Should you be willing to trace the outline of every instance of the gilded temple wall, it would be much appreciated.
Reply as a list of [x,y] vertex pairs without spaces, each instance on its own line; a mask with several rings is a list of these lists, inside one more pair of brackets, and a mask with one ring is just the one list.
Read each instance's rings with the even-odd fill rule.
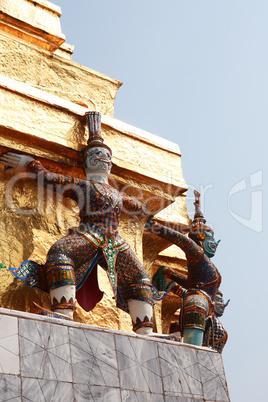
[[[84,178],[79,162],[79,152],[87,143],[87,130],[85,126],[84,115],[87,110],[99,110],[102,114],[102,122],[104,141],[113,149],[113,164],[111,182],[119,188],[147,203],[149,212],[159,213],[160,221],[177,222],[184,227],[189,223],[184,195],[187,187],[182,175],[180,149],[177,145],[113,118],[114,104],[117,91],[122,83],[71,61],[72,46],[64,44],[64,37],[60,27],[60,8],[44,0],[0,0],[0,154],[10,150],[29,154],[39,159],[45,167],[53,171]],[[7,172],[0,164],[0,262],[7,267],[18,267],[26,258],[44,262],[49,248],[54,242],[66,234],[69,227],[76,226],[79,222],[77,207],[73,201],[66,199],[60,204],[52,192],[44,191],[27,175],[18,176],[16,172]],[[139,220],[123,216],[119,232],[130,244],[143,263],[151,277],[158,266],[168,263],[185,271],[185,258],[168,248],[170,244],[144,232],[145,218]],[[105,272],[99,267],[99,282],[105,296],[92,312],[87,313],[78,306],[75,316],[76,321],[122,330],[132,331],[129,315],[116,308],[111,289]],[[32,300],[49,308],[49,297],[36,289],[31,289],[16,279],[3,267],[0,271],[0,307],[29,312]],[[168,323],[171,318],[164,314],[159,303],[155,310],[157,330],[168,330]],[[178,300],[169,299],[173,309],[179,306]],[[172,171],[172,183],[170,183],[170,171]]]

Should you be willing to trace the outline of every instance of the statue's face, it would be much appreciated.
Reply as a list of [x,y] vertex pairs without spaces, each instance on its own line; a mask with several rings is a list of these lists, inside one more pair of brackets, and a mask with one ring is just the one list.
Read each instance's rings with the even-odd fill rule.
[[107,148],[103,147],[94,147],[89,149],[86,153],[86,158],[85,162],[86,164],[86,168],[97,173],[98,172],[104,172],[109,175],[111,170],[112,164],[111,160],[112,160],[111,152]]
[[225,306],[223,298],[220,294],[216,294],[215,298],[214,311],[217,316],[220,317],[223,315],[226,305]]
[[207,257],[212,258],[215,254],[217,247],[220,241],[217,242],[215,241],[213,233],[209,232],[210,231],[205,231],[205,239],[202,241],[203,245],[204,252]]

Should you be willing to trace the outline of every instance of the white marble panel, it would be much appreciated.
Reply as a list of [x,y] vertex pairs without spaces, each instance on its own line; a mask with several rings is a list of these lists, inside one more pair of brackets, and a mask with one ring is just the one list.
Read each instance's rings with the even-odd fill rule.
[[143,392],[134,391],[126,390],[121,390],[122,400],[122,402],[162,402],[164,401],[163,396],[162,394],[149,393]]
[[11,374],[19,374],[19,355],[18,332],[18,318],[6,315],[0,315],[0,373]]
[[197,352],[197,356],[199,364],[200,364],[200,368],[205,367],[210,371],[210,375],[207,371],[206,376],[206,380],[208,380],[214,377],[215,376],[220,376],[221,378],[225,378],[224,368],[223,366],[222,355],[219,353],[212,352],[205,350],[198,350]]
[[81,384],[74,384],[74,397],[76,402],[87,402],[91,401],[98,402],[120,402],[121,400],[120,392],[119,388],[112,388],[100,386],[96,386]]
[[3,402],[21,402],[21,379],[14,375],[0,375],[0,401]]
[[164,400],[162,401],[169,402],[204,402],[204,399],[200,399],[183,397],[174,396],[170,395],[166,395]]
[[31,320],[19,319],[19,338],[21,362],[21,375],[24,377],[38,378],[48,380],[55,380],[68,382],[72,382],[72,376],[70,350],[68,328],[61,325],[53,324]]
[[210,400],[222,402],[229,402],[230,400],[228,392],[228,390],[224,381],[218,377],[219,378],[214,378],[213,380],[206,382],[203,383],[204,394],[205,398],[206,401]]
[[[220,400],[218,399],[214,400],[216,399],[211,400],[205,399],[201,401],[210,402],[226,402],[226,400]],[[230,400],[231,399],[227,400],[230,401]]]
[[70,383],[53,381],[49,381],[38,379],[26,378],[22,378],[22,401],[33,402],[74,402],[73,385]]
[[124,389],[158,393],[163,394],[163,389],[158,357],[157,342],[129,337],[119,336],[115,336],[117,351],[120,382],[120,386]]
[[174,396],[183,396],[189,398],[203,398],[203,393],[199,369],[197,359],[196,350],[180,345],[174,345],[159,343],[159,350],[161,370],[163,378],[163,382],[165,394],[170,394]]
[[230,400],[223,366],[222,357],[220,353],[216,353],[205,351],[199,350],[198,353],[199,368],[203,385],[204,394],[205,400],[221,401],[227,402]]
[[98,385],[115,387],[119,387],[119,381],[117,361],[115,347],[114,336],[111,334],[99,331],[91,331],[73,328],[69,328],[72,361],[73,367],[73,373],[74,383],[81,383],[89,385]]
[[[209,350],[162,342],[158,342],[112,331],[95,330],[86,326],[78,326],[74,323],[61,323],[37,319],[18,316],[11,314],[0,314],[0,402],[38,401],[61,402],[85,401],[130,402],[230,402],[221,354]],[[21,357],[21,365],[18,364]]]

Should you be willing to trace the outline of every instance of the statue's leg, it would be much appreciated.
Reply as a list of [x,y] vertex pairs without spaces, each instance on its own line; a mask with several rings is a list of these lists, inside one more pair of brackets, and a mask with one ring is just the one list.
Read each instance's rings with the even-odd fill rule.
[[133,324],[133,329],[137,334],[151,336],[163,339],[170,339],[178,341],[182,338],[178,333],[170,335],[171,334],[164,335],[153,332],[154,325],[153,322],[153,305],[155,304],[155,300],[159,300],[159,296],[153,287],[149,278],[144,268],[132,250],[130,248],[118,253],[116,269],[118,281],[118,290],[125,306],[127,305]]
[[153,309],[151,305],[145,301],[131,299],[129,300],[128,301],[128,307],[130,315],[132,319],[133,325],[133,330],[138,334],[145,335],[149,335],[153,333],[153,321],[152,323],[153,315]]
[[75,309],[75,300],[76,288],[75,284],[74,261],[70,257],[63,253],[55,252],[55,248],[56,247],[52,246],[48,254],[46,266],[46,274],[48,282],[51,302],[51,307],[52,311],[65,315],[70,318],[73,318],[73,313]]
[[[65,285],[58,288],[50,290],[50,297],[51,301],[52,309],[54,312],[59,313],[65,315],[70,318],[73,319],[73,315],[75,307],[75,299],[76,289],[74,285]],[[71,308],[68,308],[68,304],[69,306]]]
[[211,299],[207,293],[201,290],[195,289],[189,289],[186,293],[183,298],[183,335],[184,343],[193,344],[198,346],[202,346],[205,329],[206,321],[211,312],[211,306],[212,304]]
[[58,313],[64,314],[70,318],[73,318],[73,313],[75,309],[76,290],[77,280],[80,281],[83,276],[83,272],[80,272],[80,267],[96,253],[96,248],[86,239],[82,236],[74,232],[56,242],[50,249],[47,256],[46,269],[46,274],[49,290],[51,300],[52,310]]
[[127,306],[133,323],[133,330],[139,334],[148,335],[153,332],[153,307],[154,303],[152,295],[152,288],[151,283],[145,270],[133,251],[130,248],[118,253],[116,265],[116,270],[118,278],[118,287],[120,295]]
[[185,328],[183,332],[183,342],[189,344],[200,346],[202,346],[203,340],[204,331],[202,329],[196,328]]

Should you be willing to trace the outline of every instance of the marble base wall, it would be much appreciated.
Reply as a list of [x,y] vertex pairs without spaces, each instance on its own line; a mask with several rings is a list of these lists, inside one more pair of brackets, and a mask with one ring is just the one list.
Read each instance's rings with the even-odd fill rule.
[[76,323],[38,316],[22,312],[0,309],[0,402],[9,401],[14,402],[25,401],[74,402],[94,401],[117,402],[163,402],[193,402],[226,402],[230,401],[221,354],[205,348],[200,348],[168,341],[153,339],[132,334]]

